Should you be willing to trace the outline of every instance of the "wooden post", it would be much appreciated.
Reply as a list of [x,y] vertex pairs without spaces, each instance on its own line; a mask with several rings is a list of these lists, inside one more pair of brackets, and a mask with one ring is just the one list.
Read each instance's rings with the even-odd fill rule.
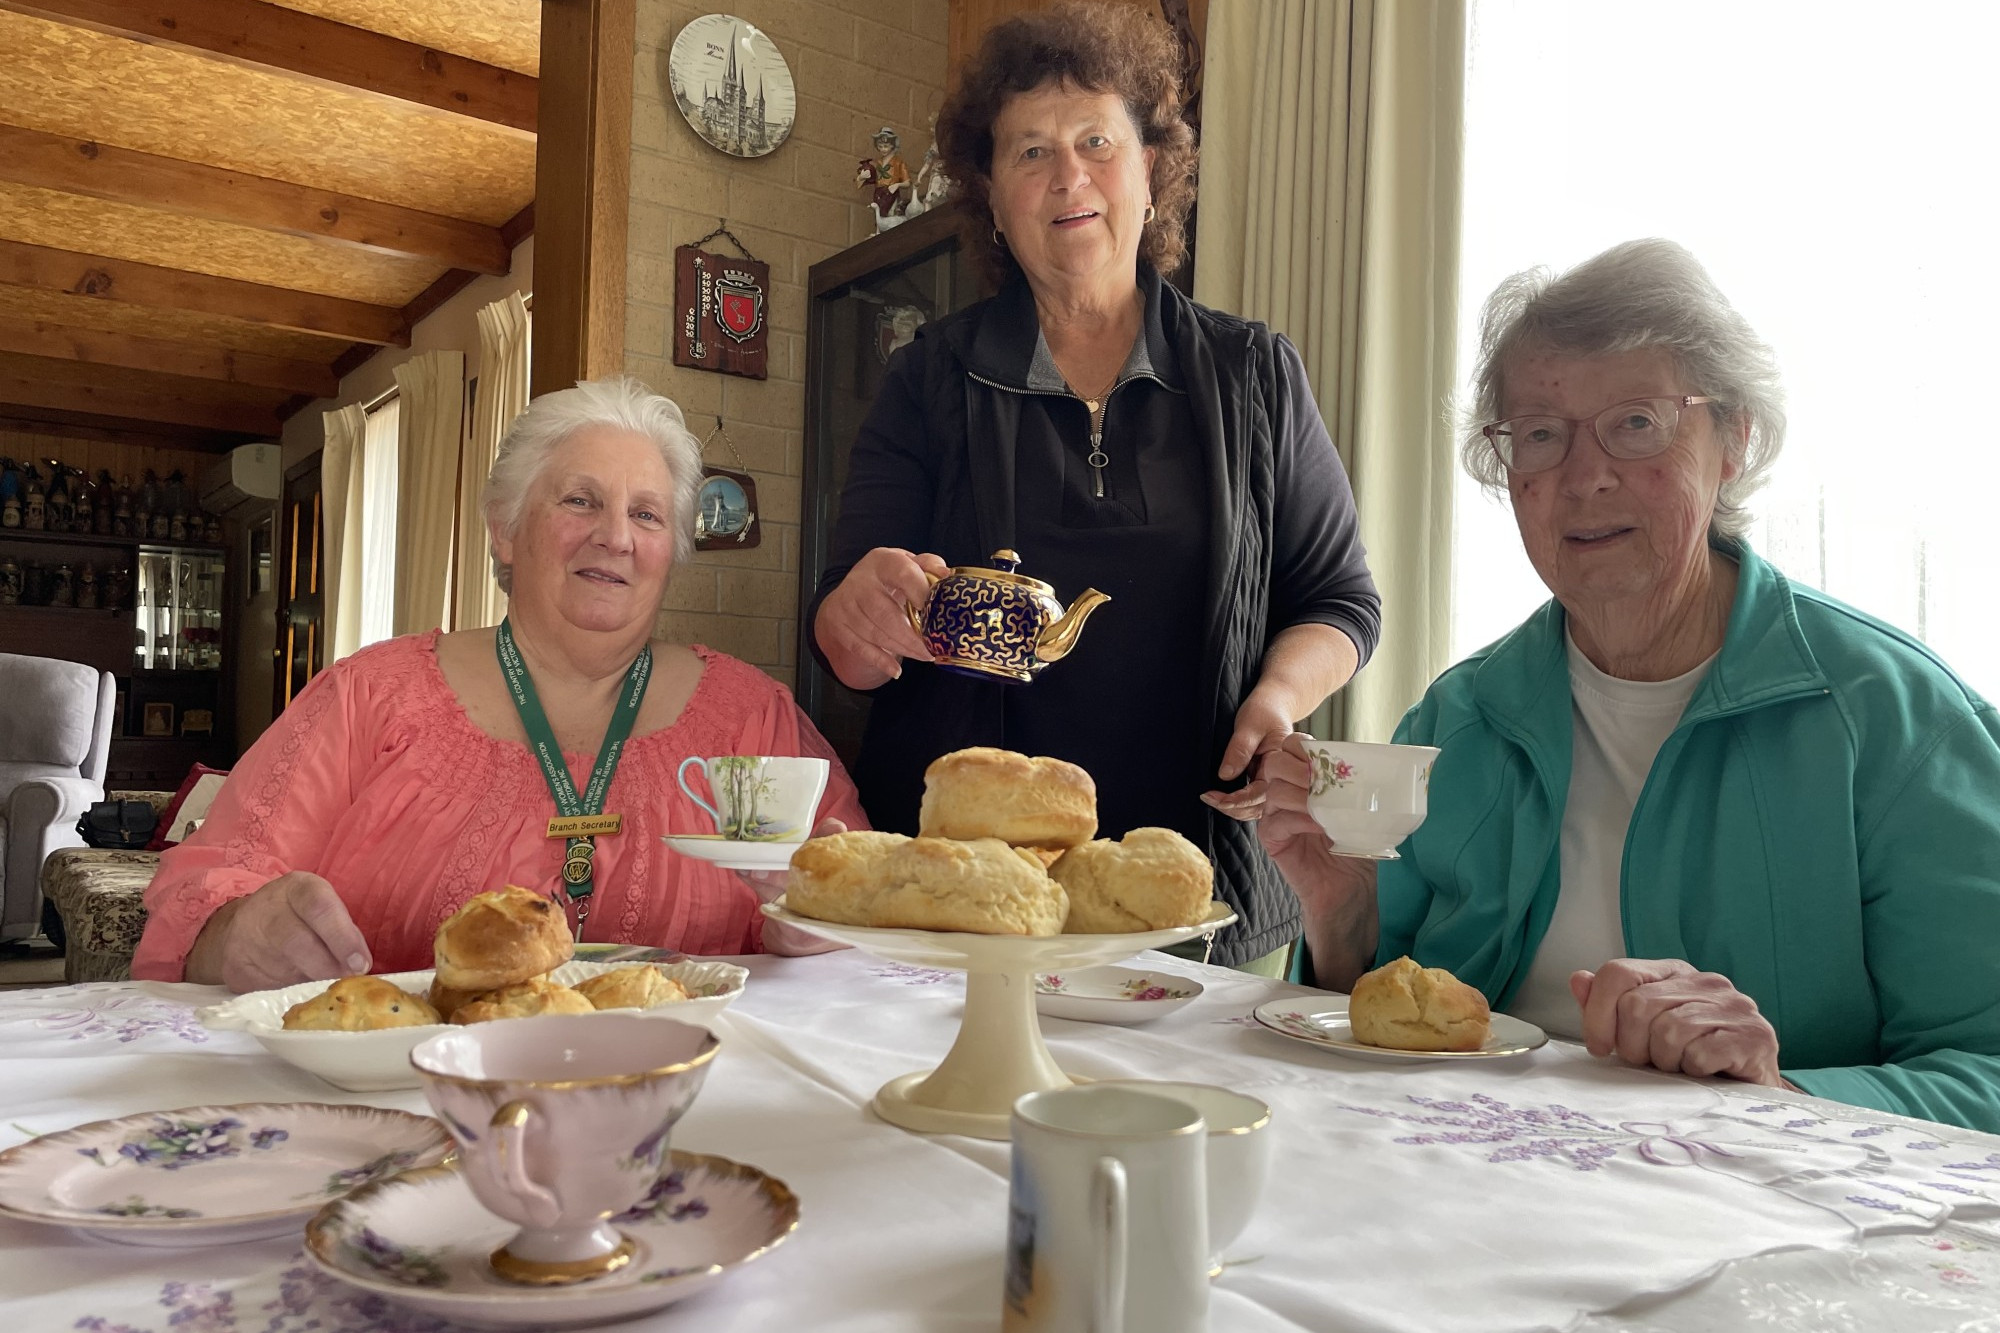
[[635,0],[544,0],[542,7],[539,131],[537,149],[534,281],[535,304],[529,392],[535,396],[623,370],[626,256]]

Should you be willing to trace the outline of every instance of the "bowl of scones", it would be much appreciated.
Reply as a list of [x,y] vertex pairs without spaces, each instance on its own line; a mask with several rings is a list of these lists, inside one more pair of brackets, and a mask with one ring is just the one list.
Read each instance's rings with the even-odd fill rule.
[[417,1044],[449,1026],[542,1015],[627,1010],[699,1024],[717,1015],[742,993],[748,972],[724,961],[692,959],[669,964],[592,962],[573,959],[574,946],[564,914],[553,901],[526,888],[510,887],[473,896],[438,928],[434,944],[435,969],[310,982],[242,995],[198,1012],[209,1029],[246,1031],[277,1056],[344,1089],[366,1091],[420,1086],[407,1057]]
[[766,912],[839,939],[838,927],[999,937],[1139,936],[1170,932],[1183,937],[1233,920],[1225,904],[1213,901],[1214,869],[1202,851],[1180,833],[1166,828],[1135,828],[1117,840],[1097,838],[1096,786],[1087,771],[1066,761],[976,746],[941,756],[926,769],[918,837],[875,831],[855,831],[807,840],[794,855],[785,896]]

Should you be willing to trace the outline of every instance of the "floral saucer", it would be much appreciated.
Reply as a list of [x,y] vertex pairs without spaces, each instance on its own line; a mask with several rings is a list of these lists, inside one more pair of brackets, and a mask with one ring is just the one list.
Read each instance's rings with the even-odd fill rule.
[[483,1208],[455,1166],[407,1172],[324,1207],[306,1228],[306,1251],[318,1268],[345,1282],[440,1319],[481,1326],[546,1329],[626,1319],[658,1309],[699,1292],[783,1242],[799,1223],[799,1201],[785,1184],[754,1167],[719,1157],[673,1150],[668,1169],[642,1201],[609,1221],[637,1244],[632,1262],[611,1274],[574,1286],[529,1288],[503,1280],[492,1271],[488,1257],[519,1229]]
[[440,1123],[428,1117],[377,1107],[300,1103],[186,1107],[93,1123],[39,1137],[0,1154],[0,1215],[74,1228],[89,1236],[129,1244],[162,1247],[198,1246],[296,1233],[313,1212],[357,1188],[410,1168],[440,1164],[451,1152],[451,1141]]
[[1345,997],[1296,996],[1267,1002],[1253,1012],[1258,1024],[1280,1035],[1355,1058],[1388,1062],[1495,1059],[1523,1055],[1546,1044],[1548,1036],[1540,1027],[1501,1013],[1492,1013],[1489,1040],[1477,1051],[1412,1051],[1375,1046],[1360,1042],[1353,1036]]
[[1109,1024],[1128,1025],[1147,1022],[1182,1008],[1203,993],[1203,986],[1198,982],[1169,973],[1104,966],[1035,976],[1036,1009],[1045,1016]]
[[663,835],[662,840],[677,853],[714,864],[721,868],[743,871],[782,871],[788,868],[793,854],[803,845],[803,840],[777,842],[733,839],[726,839],[717,834],[692,834],[688,835]]

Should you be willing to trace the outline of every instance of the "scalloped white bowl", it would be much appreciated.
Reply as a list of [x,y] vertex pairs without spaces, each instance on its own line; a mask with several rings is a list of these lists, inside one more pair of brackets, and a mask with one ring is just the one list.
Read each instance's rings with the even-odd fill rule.
[[[427,1038],[453,1029],[449,1024],[434,1024],[360,1032],[284,1030],[281,1019],[289,1008],[326,990],[332,981],[315,981],[278,989],[248,993],[198,1011],[197,1017],[207,1028],[248,1032],[275,1056],[351,1092],[420,1087],[422,1083],[408,1059],[412,1050]],[[742,992],[749,973],[740,965],[714,960],[691,960],[653,965],[687,989],[693,998],[640,1010],[608,1010],[604,1013],[634,1013],[703,1025],[726,1009]],[[550,974],[555,981],[568,985],[633,963],[570,961]],[[426,994],[435,973],[424,970],[384,975],[384,979],[418,995]]]

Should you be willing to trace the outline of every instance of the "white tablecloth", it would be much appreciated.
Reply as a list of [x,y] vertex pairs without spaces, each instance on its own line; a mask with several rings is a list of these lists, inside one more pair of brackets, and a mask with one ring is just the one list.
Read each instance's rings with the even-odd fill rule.
[[[1200,978],[1209,989],[1195,1004],[1142,1029],[1043,1020],[1058,1061],[1080,1076],[1186,1078],[1242,1089],[1272,1104],[1278,1160],[1263,1206],[1216,1285],[1210,1326],[1219,1330],[1728,1329],[2000,1329],[2000,1139],[1722,1082],[1696,1082],[1601,1062],[1561,1042],[1515,1061],[1387,1065],[1350,1060],[1266,1033],[1246,1016],[1255,1005],[1297,988],[1150,954],[1145,963]],[[880,1083],[940,1059],[957,1029],[962,979],[848,952],[803,959],[752,958],[749,990],[717,1026],[724,1050],[674,1145],[755,1163],[787,1181],[803,1200],[803,1226],[787,1244],[708,1294],[628,1327],[892,1332],[998,1328],[1008,1146],[905,1133],[864,1110]],[[181,1105],[269,1100],[361,1101],[425,1111],[421,1092],[347,1094],[280,1062],[244,1035],[201,1030],[191,1009],[221,996],[214,988],[127,982],[0,994],[0,1147],[90,1120]],[[116,1246],[29,1224],[0,1221],[0,1329],[156,1333],[332,1333],[443,1328],[317,1276],[290,1240],[177,1252]]]

